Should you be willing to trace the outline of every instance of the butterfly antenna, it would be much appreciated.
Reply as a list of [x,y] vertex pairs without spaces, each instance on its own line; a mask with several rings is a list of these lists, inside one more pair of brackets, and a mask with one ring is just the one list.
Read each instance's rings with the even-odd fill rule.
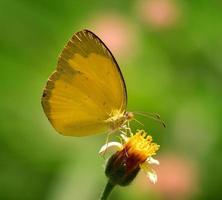
[[140,122],[140,121],[135,118],[132,119],[137,122],[139,124],[143,126],[144,126],[144,124]]
[[159,123],[165,128],[166,128],[166,124],[164,122],[160,117],[160,115],[156,113],[142,112],[132,112],[135,114],[146,117],[150,118]]

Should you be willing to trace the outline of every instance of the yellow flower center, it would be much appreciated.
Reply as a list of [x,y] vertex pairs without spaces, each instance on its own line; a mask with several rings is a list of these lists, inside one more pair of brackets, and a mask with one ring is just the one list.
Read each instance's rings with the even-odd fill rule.
[[131,156],[135,156],[140,159],[142,163],[144,161],[149,157],[155,155],[156,155],[156,151],[158,150],[160,146],[155,143],[152,142],[152,136],[148,135],[147,134],[145,131],[141,130],[139,130],[136,134],[130,137],[128,141],[124,144],[124,148],[126,149],[128,155]]

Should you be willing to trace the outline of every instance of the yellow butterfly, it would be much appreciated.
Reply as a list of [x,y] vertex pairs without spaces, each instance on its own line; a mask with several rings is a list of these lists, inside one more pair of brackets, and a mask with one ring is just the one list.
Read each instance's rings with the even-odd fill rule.
[[127,123],[134,117],[133,112],[126,112],[127,96],[126,86],[120,69],[114,57],[110,51],[102,41],[102,40],[89,30],[82,30],[82,31],[75,33],[64,48],[59,58],[56,70],[49,78],[43,93],[42,100],[42,105],[45,113],[54,128],[60,133],[64,135],[75,136],[83,136],[106,132],[113,132],[128,127]]

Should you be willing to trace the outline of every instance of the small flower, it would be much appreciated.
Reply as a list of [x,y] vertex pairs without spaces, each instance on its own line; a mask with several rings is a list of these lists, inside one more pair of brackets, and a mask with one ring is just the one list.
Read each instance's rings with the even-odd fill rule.
[[154,28],[165,28],[170,27],[176,24],[180,16],[181,11],[178,4],[174,1],[170,0],[140,0],[138,6],[138,13],[142,20],[148,25],[149,25]]
[[[108,12],[104,13],[97,13],[94,17],[90,16],[90,25],[88,26],[92,27],[98,35],[105,43],[114,54],[116,56],[122,58],[130,58],[136,53],[137,49],[137,29],[132,24],[129,20],[119,13],[113,12]],[[135,49],[132,52],[131,49]]]
[[103,155],[108,152],[115,151],[115,152],[108,160],[106,166],[105,173],[109,180],[113,185],[118,185],[125,186],[129,184],[136,176],[140,169],[144,171],[149,179],[153,183],[157,183],[157,175],[155,171],[151,167],[152,163],[153,164],[159,165],[159,161],[154,159],[152,156],[156,155],[156,151],[160,148],[158,144],[152,142],[152,137],[142,130],[138,130],[136,134],[129,137],[125,135],[121,135],[123,140],[123,144],[116,142],[110,142],[102,146],[99,153]]

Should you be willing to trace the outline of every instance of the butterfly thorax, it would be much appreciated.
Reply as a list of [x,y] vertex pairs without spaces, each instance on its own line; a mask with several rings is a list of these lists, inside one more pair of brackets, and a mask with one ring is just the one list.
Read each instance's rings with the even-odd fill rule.
[[132,112],[123,112],[115,111],[111,113],[110,117],[107,121],[109,125],[111,130],[115,130],[119,129],[125,125],[126,123],[132,119],[133,119],[134,116]]

